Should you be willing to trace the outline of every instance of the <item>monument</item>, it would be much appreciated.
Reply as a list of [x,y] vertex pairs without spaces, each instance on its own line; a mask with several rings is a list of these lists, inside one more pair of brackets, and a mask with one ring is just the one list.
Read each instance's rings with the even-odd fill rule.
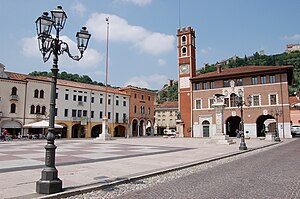
[[228,135],[224,134],[224,106],[225,108],[224,99],[224,95],[220,94],[215,94],[214,97],[214,102],[212,106],[214,107],[215,111],[216,129],[215,135],[214,133],[211,138],[213,143],[222,144],[234,144],[235,142],[230,139]]

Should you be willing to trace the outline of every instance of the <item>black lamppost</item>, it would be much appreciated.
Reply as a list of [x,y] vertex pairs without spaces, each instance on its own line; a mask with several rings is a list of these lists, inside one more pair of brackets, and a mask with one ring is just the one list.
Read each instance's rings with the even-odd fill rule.
[[239,148],[239,150],[247,150],[247,147],[245,141],[244,131],[244,127],[243,110],[243,106],[246,105],[244,106],[249,106],[251,105],[251,101],[252,99],[250,95],[247,97],[247,101],[244,101],[243,99],[243,95],[244,93],[241,89],[240,91],[239,89],[237,98],[236,103],[239,108],[240,108],[241,116],[241,123],[240,132],[241,140]]
[[[48,12],[44,12],[35,22],[37,31],[39,48],[40,52],[42,53],[44,62],[48,61],[48,60],[53,53],[52,78],[51,83],[50,104],[49,123],[49,127],[47,137],[47,143],[45,147],[46,152],[45,157],[45,166],[41,173],[41,179],[36,182],[36,193],[47,194],[56,193],[62,191],[62,181],[58,177],[58,172],[55,166],[55,153],[56,145],[54,144],[55,136],[54,132],[55,116],[55,110],[56,98],[55,100],[56,93],[57,75],[59,70],[58,67],[58,56],[66,52],[70,58],[78,61],[82,58],[83,54],[86,49],[91,35],[88,32],[84,26],[76,35],[77,39],[77,46],[80,52],[80,56],[72,56],[69,51],[69,47],[67,43],[59,39],[59,33],[64,27],[67,17],[61,6],[57,6],[57,8],[51,12],[52,17],[48,17]],[[56,35],[54,39],[51,35],[51,30],[53,26],[56,31]]]
[[281,113],[278,109],[278,107],[276,107],[275,112],[272,110],[271,111],[271,115],[275,115],[276,124],[275,129],[275,137],[274,141],[279,142],[281,141],[279,136],[278,127],[278,116],[282,114]]

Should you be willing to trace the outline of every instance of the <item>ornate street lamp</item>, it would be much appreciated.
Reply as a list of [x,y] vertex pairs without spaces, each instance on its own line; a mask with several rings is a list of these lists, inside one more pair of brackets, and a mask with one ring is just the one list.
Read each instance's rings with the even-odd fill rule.
[[279,112],[278,107],[276,107],[275,112],[272,110],[270,111],[271,115],[275,115],[276,124],[275,129],[275,137],[274,141],[279,142],[281,141],[279,136],[278,127],[278,116],[282,114],[282,111],[280,111]]
[[[45,166],[41,174],[41,179],[36,182],[36,193],[47,194],[56,193],[62,191],[62,181],[58,177],[58,172],[55,166],[55,153],[56,145],[54,144],[55,136],[54,132],[55,116],[55,109],[56,101],[55,97],[56,93],[57,77],[59,69],[58,68],[58,56],[66,52],[71,59],[78,61],[83,57],[83,54],[87,47],[89,40],[91,36],[86,29],[86,27],[82,27],[82,29],[76,34],[77,40],[77,46],[81,55],[72,56],[69,51],[69,47],[67,43],[59,39],[59,33],[64,27],[67,17],[61,6],[57,6],[55,10],[51,11],[51,17],[48,16],[48,12],[44,12],[36,21],[35,20],[38,39],[39,49],[43,56],[43,60],[44,62],[48,61],[51,55],[53,55],[53,64],[51,69],[52,73],[50,103],[49,123],[49,127],[47,137],[47,143],[45,147],[46,152],[45,157]],[[56,35],[54,39],[51,35],[52,26],[56,31]]]
[[247,147],[245,141],[244,131],[244,127],[243,110],[243,106],[250,106],[251,104],[252,97],[250,95],[247,97],[247,101],[244,101],[243,98],[244,93],[241,89],[238,91],[238,95],[236,101],[237,106],[240,108],[241,116],[241,125],[240,130],[241,140],[239,148],[239,150],[247,150]]

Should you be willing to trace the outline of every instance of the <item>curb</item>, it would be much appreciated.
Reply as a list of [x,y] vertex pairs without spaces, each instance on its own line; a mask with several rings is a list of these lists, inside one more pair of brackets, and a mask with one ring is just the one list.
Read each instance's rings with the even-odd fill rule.
[[276,142],[267,145],[248,149],[249,150],[235,152],[224,155],[213,157],[205,160],[201,160],[197,161],[174,166],[172,167],[159,170],[145,173],[126,178],[126,177],[120,178],[122,179],[117,179],[107,183],[99,185],[92,185],[87,187],[68,190],[61,192],[53,194],[34,197],[34,198],[39,199],[55,199],[73,196],[82,194],[90,192],[95,190],[104,189],[109,187],[127,183],[137,180],[145,178],[170,172],[180,170],[191,167],[212,162],[231,157],[250,152],[264,148],[265,148],[279,144],[281,144],[284,142]]

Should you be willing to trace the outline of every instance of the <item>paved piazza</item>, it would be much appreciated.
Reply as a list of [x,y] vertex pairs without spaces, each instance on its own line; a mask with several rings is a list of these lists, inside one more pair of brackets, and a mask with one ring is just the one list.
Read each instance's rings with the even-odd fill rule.
[[[187,150],[192,148],[163,146],[151,146],[131,144],[111,143],[108,142],[104,143],[100,143],[91,139],[85,140],[56,140],[55,144],[57,145],[56,154],[56,164],[57,166],[89,163],[101,161],[105,161],[141,156],[158,154],[174,152],[182,150]],[[44,147],[46,144],[46,140],[28,140],[24,141],[1,142],[0,147],[0,173],[6,172],[43,168],[45,159],[45,151]]]
[[[173,138],[151,137],[140,137],[127,139],[123,138],[102,142],[98,140],[88,139],[58,139],[55,143],[57,147],[56,152],[56,167],[58,171],[58,177],[63,181],[63,192],[58,194],[84,190],[103,185],[112,182],[133,179],[191,165],[208,162],[239,154],[246,151],[239,151],[239,144],[240,140],[233,138],[236,144],[228,145],[223,145],[213,144],[209,138]],[[0,194],[0,198],[12,198],[16,197],[24,199],[35,198],[43,196],[35,193],[36,183],[40,178],[42,169],[44,166],[46,140],[15,140],[11,142],[0,142],[0,181],[1,185]],[[250,139],[246,141],[249,151],[277,143],[255,139]],[[287,138],[283,143],[290,142]]]

